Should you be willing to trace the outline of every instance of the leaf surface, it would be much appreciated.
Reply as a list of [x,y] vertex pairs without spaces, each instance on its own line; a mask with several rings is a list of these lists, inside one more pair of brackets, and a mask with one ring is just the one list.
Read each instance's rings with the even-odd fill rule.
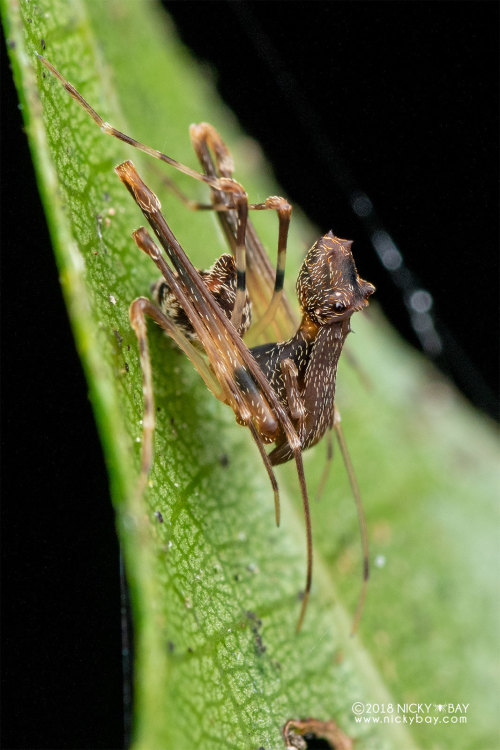
[[[136,342],[127,318],[130,301],[148,291],[156,271],[129,236],[144,220],[112,170],[116,164],[130,157],[160,198],[169,223],[195,264],[206,268],[225,247],[213,216],[189,213],[162,183],[159,166],[112,138],[106,137],[36,60],[35,51],[42,53],[76,86],[98,112],[119,129],[195,167],[187,130],[189,123],[206,120],[218,128],[235,156],[236,174],[255,202],[279,192],[257,146],[245,137],[215,93],[209,72],[193,61],[179,43],[170,24],[153,4],[128,0],[80,3],[49,0],[32,3],[3,0],[4,21],[40,187],[52,234],[62,284],[106,454],[118,528],[131,587],[136,635],[135,748],[282,748],[281,728],[290,718],[334,719],[356,742],[356,749],[482,747],[492,744],[496,727],[494,693],[484,688],[496,679],[490,646],[498,641],[496,595],[496,447],[487,423],[464,403],[446,382],[396,338],[374,305],[369,317],[356,316],[348,346],[369,370],[372,386],[368,391],[348,365],[339,372],[338,401],[366,504],[374,567],[360,635],[349,639],[350,622],[360,587],[360,556],[357,522],[346,478],[338,458],[324,499],[312,508],[316,561],[313,594],[302,634],[294,634],[305,567],[305,543],[298,488],[293,466],[284,466],[277,475],[283,491],[282,528],[275,529],[271,489],[250,435],[234,423],[233,413],[211,397],[190,366],[157,329],[150,328],[158,422],[151,487],[143,504],[134,495],[141,437],[142,389]],[[427,703],[434,723],[436,703],[470,704],[468,724],[358,723],[350,706],[357,701],[372,705]],[[293,220],[287,273],[292,283],[304,250],[319,235],[298,216]],[[322,470],[325,450],[320,446],[304,457],[312,495]],[[277,234],[276,220],[270,215],[257,217],[264,241],[273,253]],[[206,199],[202,187],[174,174],[182,190],[197,199]],[[362,275],[362,257],[355,256]]]

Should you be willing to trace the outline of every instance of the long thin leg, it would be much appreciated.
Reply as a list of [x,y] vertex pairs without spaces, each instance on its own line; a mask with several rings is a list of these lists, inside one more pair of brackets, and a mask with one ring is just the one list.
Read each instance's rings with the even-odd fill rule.
[[[312,530],[311,525],[309,500],[302,459],[302,450],[299,445],[293,450],[300,485],[303,504],[306,532],[306,551],[307,555],[306,582],[302,604],[296,630],[300,632],[305,615],[310,594],[312,578],[313,556]],[[290,414],[292,418],[297,424],[296,430],[300,436],[306,415],[303,402],[301,398],[297,380],[298,372],[295,364],[291,359],[287,358],[281,362],[281,370],[283,377]]]
[[148,343],[144,306],[149,302],[144,298],[139,298],[132,303],[129,312],[130,320],[139,344],[139,352],[143,381],[143,431],[141,453],[141,468],[139,482],[139,497],[144,489],[152,463],[153,455],[153,438],[155,427],[155,418],[154,395],[151,362]]
[[235,195],[234,196],[238,218],[237,226],[235,256],[237,277],[235,301],[233,311],[231,317],[231,322],[236,330],[240,327],[243,309],[246,302],[246,245],[245,241],[247,220],[248,220],[248,199],[246,193]]
[[180,189],[176,182],[172,179],[168,177],[160,167],[154,163],[150,165],[150,169],[154,172],[155,178],[170,191],[185,205],[188,210],[197,211],[222,211],[226,212],[233,209],[225,203],[219,203],[213,202],[207,203],[193,199]]
[[[189,133],[193,148],[206,174],[211,177],[221,176],[231,178],[234,171],[234,163],[230,152],[217,130],[210,123],[202,122],[203,123],[192,124],[189,129]],[[215,157],[215,166],[210,155],[211,150]]]
[[358,627],[362,612],[366,595],[369,576],[369,555],[368,538],[366,521],[359,488],[341,425],[341,421],[339,412],[335,408],[333,426],[347,472],[358,515],[362,547],[363,561],[363,579],[361,592],[359,597],[351,632],[353,636],[356,632]]
[[143,394],[144,400],[143,423],[143,435],[141,457],[141,463],[140,488],[144,488],[152,464],[153,454],[153,440],[155,425],[154,395],[151,362],[147,337],[146,316],[152,319],[172,338],[188,357],[203,379],[207,386],[217,398],[221,398],[220,386],[198,351],[193,346],[180,330],[147,298],[141,297],[133,301],[130,307],[130,321],[138,340],[141,368],[143,375]]
[[[83,97],[72,84],[67,81],[62,75],[48,60],[38,53],[35,53],[42,64],[49,69],[52,74],[59,80],[67,91],[83,108],[100,128],[105,133],[114,137],[163,162],[168,164],[183,173],[197,180],[217,188],[221,190],[225,190],[224,184],[228,182],[235,183],[235,180],[214,179],[200,173],[183,164],[163,153],[138,141],[113,127],[110,123],[106,122],[102,118]],[[241,185],[237,187],[241,190]],[[228,192],[233,192],[230,188]]]
[[272,209],[276,209],[279,222],[277,260],[273,293],[267,309],[258,322],[254,325],[252,333],[255,337],[259,336],[272,321],[281,302],[283,294],[283,289],[285,273],[287,241],[292,209],[291,205],[284,199],[278,196],[270,196],[263,204],[251,204],[250,208],[255,210]]
[[306,574],[306,582],[301,609],[295,631],[300,632],[305,615],[310,594],[312,580],[313,558],[313,547],[312,532],[309,501],[302,459],[302,451],[301,447],[294,449],[294,457],[297,469],[303,505],[306,531],[306,551],[307,555]]
[[263,441],[253,423],[249,421],[248,426],[253,437],[258,447],[262,459],[268,474],[274,492],[275,514],[276,524],[279,528],[280,522],[280,508],[279,489],[272,465],[271,464],[268,455],[265,450]]
[[327,452],[325,464],[319,484],[316,493],[315,501],[320,501],[329,476],[333,458],[333,444],[331,428],[325,433]]

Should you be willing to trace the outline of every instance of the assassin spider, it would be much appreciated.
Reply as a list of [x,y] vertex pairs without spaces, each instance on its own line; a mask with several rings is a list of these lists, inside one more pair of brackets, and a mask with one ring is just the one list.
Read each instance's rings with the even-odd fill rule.
[[[146,317],[152,318],[186,354],[214,396],[232,408],[239,424],[247,426],[258,448],[274,490],[276,522],[280,519],[279,494],[273,466],[295,460],[305,515],[307,551],[306,585],[296,630],[301,629],[311,588],[313,557],[309,501],[302,460],[302,451],[316,444],[328,431],[335,428],[357,505],[363,544],[363,587],[355,618],[354,630],[360,617],[368,576],[368,557],[366,528],[357,485],[334,404],[337,366],[353,313],[364,308],[375,287],[358,276],[351,250],[352,241],[337,238],[331,231],[319,238],[308,252],[299,272],[296,286],[302,317],[295,334],[289,339],[248,348],[242,340],[251,323],[252,305],[262,307],[262,299],[270,299],[260,321],[253,326],[253,333],[261,333],[281,315],[293,321],[293,313],[283,294],[286,245],[292,207],[283,197],[271,196],[262,203],[251,204],[243,187],[232,177],[233,163],[229,151],[216,130],[207,123],[190,126],[191,140],[205,173],[200,173],[141,143],[105,123],[79,93],[43,56],[37,57],[59,79],[73,98],[83,107],[103,131],[210,186],[211,204],[191,202],[175,190],[191,209],[215,209],[233,254],[223,254],[208,271],[198,271],[191,263],[164,218],[158,198],[142,180],[131,161],[126,161],[114,169],[144,214],[173,268],[143,226],[132,234],[137,246],[153,260],[163,277],[153,288],[154,302],[142,296],[131,303],[130,320],[138,339],[143,378],[144,406],[141,482],[143,488],[153,460],[153,439],[155,424],[152,376],[147,339]],[[279,223],[277,265],[274,271],[248,217],[249,210],[276,210]],[[275,444],[269,453],[264,449],[267,444]]]

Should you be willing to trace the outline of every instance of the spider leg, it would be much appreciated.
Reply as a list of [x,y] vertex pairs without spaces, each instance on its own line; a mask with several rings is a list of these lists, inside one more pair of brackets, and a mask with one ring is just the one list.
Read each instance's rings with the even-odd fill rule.
[[[214,178],[219,175],[225,177],[232,178],[234,170],[234,163],[230,152],[217,130],[209,123],[203,122],[196,124],[192,124],[189,129],[190,136],[193,148],[206,174]],[[215,165],[210,155],[210,151],[215,155]]]
[[[154,395],[151,364],[147,335],[146,316],[154,320],[176,343],[183,350],[203,379],[206,385],[219,400],[222,396],[219,384],[201,355],[175,324],[155,305],[145,297],[139,297],[132,302],[129,313],[131,324],[138,340],[141,368],[143,375],[143,395],[144,399],[143,432],[141,459],[141,471],[140,484],[143,488],[151,467],[153,456],[153,438],[155,427]],[[140,246],[141,239],[136,237],[136,242]]]
[[182,190],[179,187],[175,181],[167,176],[161,168],[157,167],[156,163],[152,163],[148,168],[154,172],[155,178],[176,196],[185,206],[188,210],[197,211],[229,211],[233,208],[222,202],[218,203],[214,202],[206,203],[192,199]]
[[366,596],[367,587],[369,576],[369,555],[368,538],[366,521],[359,488],[341,425],[340,412],[335,408],[334,413],[333,428],[335,431],[341,453],[347,472],[357,511],[361,537],[363,560],[363,577],[362,587],[358,601],[352,628],[351,634],[355,634],[360,620]]
[[[310,594],[312,579],[313,555],[313,547],[309,500],[302,459],[302,450],[300,446],[293,450],[300,485],[303,504],[306,532],[306,549],[307,557],[306,582],[301,609],[296,630],[300,632],[305,615]],[[295,364],[291,359],[287,358],[280,363],[285,388],[287,401],[291,417],[297,425],[296,427],[298,435],[301,435],[305,420],[306,412],[298,384],[298,372]]]
[[275,512],[276,526],[280,526],[280,510],[279,489],[272,465],[270,461],[267,453],[265,450],[263,441],[253,422],[249,422],[247,426],[248,426],[258,448],[269,477],[273,490],[274,494]]
[[[70,82],[67,81],[62,75],[48,60],[38,53],[35,53],[40,61],[62,84],[66,90],[83,108],[100,128],[103,132],[114,137],[163,162],[168,164],[183,173],[197,180],[218,188],[224,190],[224,180],[214,179],[198,172],[163,153],[138,141],[117,129],[109,123],[105,121],[91,106]],[[228,182],[235,182],[233,179]],[[239,185],[238,189],[243,190]]]
[[306,611],[311,589],[313,562],[313,547],[312,532],[309,501],[302,458],[302,450],[300,446],[293,450],[301,491],[304,513],[306,533],[306,551],[307,555],[306,574],[306,583],[300,612],[296,628],[297,633],[301,630]]
[[306,412],[303,400],[301,396],[297,381],[298,375],[298,371],[294,362],[291,359],[287,358],[280,363],[281,372],[285,386],[288,406],[291,418],[296,425],[296,429],[299,436],[301,435],[303,425],[305,420]]
[[[179,274],[180,278],[176,278],[163,258],[159,249],[143,227],[132,234],[137,244],[156,264],[187,315],[196,334],[208,357],[213,374],[220,386],[221,392],[213,391],[217,398],[232,406],[238,420],[247,426],[254,419],[260,432],[270,440],[277,430],[277,421],[266,399],[247,370],[244,359],[234,348],[233,343],[241,341],[194,267],[190,269],[194,275]],[[171,240],[177,242],[165,221],[163,230],[169,232]],[[221,325],[222,321],[229,327],[225,331]],[[176,252],[183,252],[178,242]],[[176,267],[179,271],[181,267],[178,263]],[[173,253],[172,258],[179,258]],[[243,351],[247,349],[241,344]]]
[[257,338],[273,320],[283,296],[283,289],[285,273],[287,241],[292,209],[291,205],[283,198],[276,196],[270,196],[263,203],[250,205],[250,209],[255,210],[264,210],[271,209],[276,210],[279,222],[278,241],[277,259],[274,286],[272,296],[268,306],[261,318],[254,326],[253,335]]
[[331,428],[329,428],[325,434],[327,452],[326,450],[326,459],[324,467],[316,493],[316,501],[320,501],[329,476],[333,459],[333,444]]

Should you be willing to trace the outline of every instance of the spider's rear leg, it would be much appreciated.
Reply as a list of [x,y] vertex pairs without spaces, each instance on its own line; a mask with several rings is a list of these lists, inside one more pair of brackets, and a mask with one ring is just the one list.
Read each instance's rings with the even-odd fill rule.
[[[300,444],[293,445],[289,443],[295,462],[301,491],[306,529],[306,550],[307,556],[306,581],[300,614],[297,624],[297,632],[300,631],[304,619],[311,590],[313,561],[313,546],[309,499],[302,459],[302,448]],[[294,361],[286,357],[280,364],[289,414],[295,426],[297,436],[301,439],[306,415],[305,405],[301,396],[298,381],[298,371]],[[274,458],[270,453],[270,463],[272,464]]]
[[352,635],[356,632],[361,616],[366,596],[369,573],[369,558],[368,535],[365,516],[360,492],[355,472],[350,457],[343,431],[341,425],[341,419],[340,414],[336,408],[334,408],[333,428],[335,431],[340,450],[348,476],[357,511],[361,537],[363,561],[363,579],[362,588],[358,600],[352,628]]
[[326,448],[326,458],[323,470],[316,492],[316,501],[320,501],[329,476],[333,459],[333,451],[332,428],[330,428],[325,432]]
[[[187,338],[181,328],[166,316],[158,307],[145,297],[139,297],[132,302],[129,313],[131,324],[138,340],[141,369],[143,376],[143,392],[144,402],[143,425],[143,433],[141,459],[141,474],[140,483],[143,488],[152,465],[153,455],[153,439],[155,427],[154,395],[151,362],[147,336],[146,318],[149,317],[157,323],[175,342],[184,352],[203,379],[210,391],[220,400],[224,400],[224,396],[217,380],[200,353]],[[141,239],[136,237],[136,242],[141,247]]]

